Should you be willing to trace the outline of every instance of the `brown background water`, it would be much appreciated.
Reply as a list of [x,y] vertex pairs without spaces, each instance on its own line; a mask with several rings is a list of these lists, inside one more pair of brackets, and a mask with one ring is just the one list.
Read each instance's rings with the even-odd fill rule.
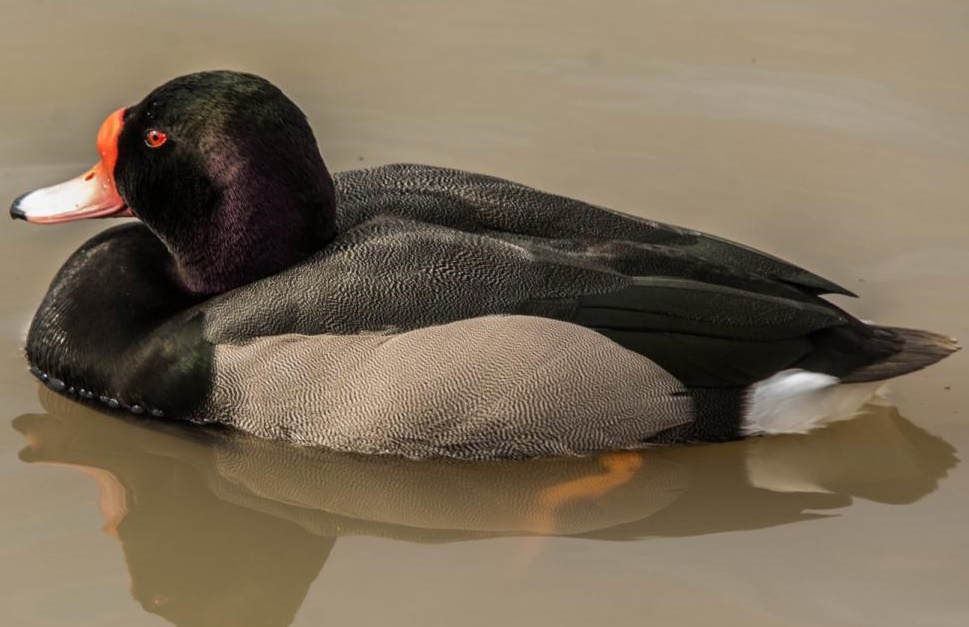
[[[101,221],[44,228],[9,222],[0,227],[0,408],[0,625],[107,625],[246,625],[580,625],[961,626],[969,623],[969,470],[957,461],[969,447],[967,353],[892,385],[896,406],[818,434],[597,459],[480,466],[420,465],[328,455],[126,421],[77,408],[40,390],[26,373],[20,350],[27,323],[56,268],[87,237],[108,225]],[[94,160],[93,138],[104,115],[179,73],[225,67],[263,73],[305,108],[333,170],[400,161],[424,162],[491,173],[631,212],[720,234],[786,257],[856,290],[863,299],[837,301],[861,317],[969,337],[969,71],[969,3],[954,0],[664,1],[393,2],[370,0],[260,4],[251,2],[83,3],[50,0],[3,4],[0,27],[0,199],[77,174]]]

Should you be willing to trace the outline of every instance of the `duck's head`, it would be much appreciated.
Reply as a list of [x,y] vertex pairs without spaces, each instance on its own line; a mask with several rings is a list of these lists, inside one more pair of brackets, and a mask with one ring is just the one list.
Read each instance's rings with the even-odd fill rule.
[[131,216],[141,219],[171,252],[176,277],[186,290],[199,295],[219,293],[280,271],[319,250],[335,235],[335,201],[333,184],[304,113],[276,87],[255,75],[226,71],[214,71],[181,76],[157,88],[136,105],[119,109],[107,117],[96,139],[101,161],[83,175],[61,184],[24,194],[13,202],[11,216],[36,223],[49,224],[85,218]]

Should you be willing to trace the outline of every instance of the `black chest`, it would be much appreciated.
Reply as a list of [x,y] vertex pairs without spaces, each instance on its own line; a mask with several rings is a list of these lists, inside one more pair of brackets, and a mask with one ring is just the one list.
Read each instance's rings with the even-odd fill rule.
[[30,326],[26,349],[32,370],[55,390],[83,400],[99,401],[112,408],[127,408],[133,411],[169,415],[185,413],[203,400],[211,363],[211,348],[202,337],[202,318],[185,315],[194,300],[171,280],[171,259],[161,242],[140,224],[126,224],[98,234],[73,254],[56,275]]

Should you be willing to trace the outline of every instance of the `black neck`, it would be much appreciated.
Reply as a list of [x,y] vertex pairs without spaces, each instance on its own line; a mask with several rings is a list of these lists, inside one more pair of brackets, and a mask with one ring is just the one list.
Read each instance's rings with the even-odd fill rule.
[[189,294],[210,295],[224,292],[279,272],[296,264],[322,249],[333,236],[333,208],[320,201],[307,203],[296,201],[264,201],[258,217],[234,205],[231,197],[217,206],[207,220],[194,223],[190,231],[166,243],[174,259],[177,278]]
[[263,159],[244,158],[246,154],[265,154],[266,150],[253,149],[232,151],[223,148],[210,151],[206,174],[193,182],[183,181],[179,188],[167,194],[153,194],[142,201],[153,203],[150,212],[136,212],[165,245],[173,258],[178,281],[189,294],[207,296],[224,292],[279,272],[298,263],[322,249],[335,235],[335,195],[332,179],[314,144],[302,155],[297,155],[298,168],[284,167],[270,157]]

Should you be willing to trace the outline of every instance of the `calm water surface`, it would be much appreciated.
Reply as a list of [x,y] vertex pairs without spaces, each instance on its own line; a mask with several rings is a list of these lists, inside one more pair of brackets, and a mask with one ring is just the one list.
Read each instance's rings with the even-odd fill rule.
[[[969,448],[969,358],[964,353],[892,385],[893,406],[872,407],[863,418],[811,436],[767,438],[734,444],[515,464],[412,463],[332,454],[99,414],[46,393],[26,374],[21,348],[27,323],[56,269],[83,240],[107,225],[98,221],[45,228],[9,222],[0,226],[0,408],[0,624],[5,626],[196,625],[410,625],[963,626],[969,623],[969,470],[958,462]],[[295,2],[268,8],[252,2],[128,4],[50,0],[5,4],[0,22],[0,200],[77,174],[95,160],[94,137],[103,116],[178,73],[224,66],[264,74],[305,108],[333,170],[412,160],[486,172],[653,218],[714,232],[786,257],[857,291],[864,299],[837,302],[862,317],[969,337],[969,73],[969,3],[953,0],[747,1],[499,1],[461,6],[441,0]]]

